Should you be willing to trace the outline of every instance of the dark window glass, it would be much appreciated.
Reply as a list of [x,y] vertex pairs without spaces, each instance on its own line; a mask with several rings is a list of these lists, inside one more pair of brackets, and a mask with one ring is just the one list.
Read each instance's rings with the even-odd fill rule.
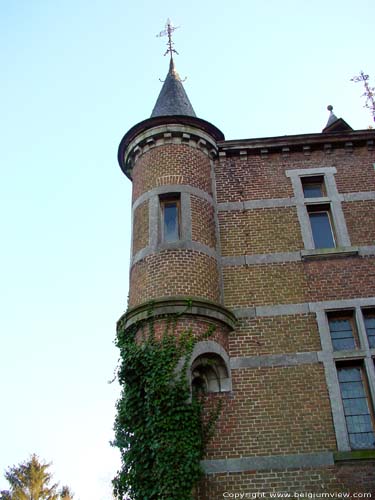
[[332,343],[334,350],[338,350],[355,349],[356,345],[354,333],[354,321],[352,317],[330,317],[329,320],[329,325]]
[[163,240],[167,242],[175,241],[179,239],[179,216],[178,209],[179,205],[177,201],[164,201],[163,204]]
[[312,198],[321,197],[325,196],[324,181],[323,177],[307,177],[305,178],[301,178],[304,195],[305,198]]
[[368,340],[370,348],[375,348],[375,311],[370,311],[372,312],[364,312],[364,321]]
[[330,219],[328,211],[310,211],[309,214],[311,226],[315,247],[316,248],[331,248],[335,247],[335,246]]
[[312,183],[303,185],[303,189],[304,195],[307,198],[323,197],[322,187],[321,184],[317,184]]
[[373,424],[367,397],[361,367],[346,367],[344,368],[338,368],[338,376],[347,428],[351,447],[354,449],[375,448],[375,436]]

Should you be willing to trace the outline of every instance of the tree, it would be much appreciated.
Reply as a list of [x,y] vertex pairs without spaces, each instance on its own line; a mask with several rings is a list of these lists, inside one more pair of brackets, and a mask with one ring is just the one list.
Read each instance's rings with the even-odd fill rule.
[[73,496],[74,496],[71,490],[68,486],[63,486],[60,492],[60,494],[61,500],[73,500]]
[[369,84],[369,75],[365,75],[363,71],[361,71],[359,76],[356,76],[351,79],[351,81],[356,82],[363,82],[363,83],[365,90],[364,94],[362,94],[362,97],[366,97],[366,102],[364,106],[366,108],[370,110],[372,114],[374,122],[375,120],[375,87],[370,87]]
[[48,470],[51,464],[49,463],[41,463],[37,455],[33,454],[30,459],[15,466],[9,467],[5,472],[5,476],[10,486],[9,490],[0,491],[0,500],[73,500],[73,495],[69,487],[64,486],[59,493],[57,489],[58,484],[50,484],[52,479],[52,475]]

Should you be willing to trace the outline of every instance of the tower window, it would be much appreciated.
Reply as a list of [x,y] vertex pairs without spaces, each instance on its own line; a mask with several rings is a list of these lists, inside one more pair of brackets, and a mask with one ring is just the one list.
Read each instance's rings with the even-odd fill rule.
[[171,242],[176,241],[180,239],[180,195],[169,195],[167,196],[160,197],[161,217],[161,238],[163,242]]
[[307,211],[309,216],[311,227],[315,248],[331,248],[335,247],[335,242],[332,225],[330,209],[329,205],[307,205]]

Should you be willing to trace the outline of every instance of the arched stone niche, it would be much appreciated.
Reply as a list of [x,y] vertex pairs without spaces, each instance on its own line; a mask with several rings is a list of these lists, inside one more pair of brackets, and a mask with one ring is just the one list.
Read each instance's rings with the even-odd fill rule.
[[195,347],[191,357],[189,378],[191,382],[192,392],[198,392],[209,393],[230,392],[232,389],[229,357],[224,349],[216,341],[203,341],[198,343]]

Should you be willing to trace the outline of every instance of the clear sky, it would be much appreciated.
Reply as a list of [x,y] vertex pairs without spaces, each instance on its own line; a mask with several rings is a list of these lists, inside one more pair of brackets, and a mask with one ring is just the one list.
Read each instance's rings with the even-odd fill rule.
[[0,0],[0,154],[1,164],[0,203],[0,356],[0,490],[8,485],[2,475],[4,469],[25,459],[34,452],[52,464],[56,479],[71,486],[78,500],[110,500],[110,482],[119,465],[119,453],[110,447],[118,385],[107,383],[113,376],[119,354],[113,344],[116,320],[126,310],[130,237],[130,184],[117,165],[117,146],[127,129],[150,115],[168,68],[168,59],[163,57],[166,40],[154,37],[163,28],[167,17],[182,28],[175,32],[176,66],[182,78],[188,76],[185,87],[197,115],[220,127],[227,139],[320,132],[329,117],[325,106],[332,103],[336,115],[343,118],[355,129],[366,129],[372,122],[370,112],[363,108],[362,86],[349,80],[363,68],[375,87],[374,30],[375,0],[231,0],[150,1],[106,0]]

